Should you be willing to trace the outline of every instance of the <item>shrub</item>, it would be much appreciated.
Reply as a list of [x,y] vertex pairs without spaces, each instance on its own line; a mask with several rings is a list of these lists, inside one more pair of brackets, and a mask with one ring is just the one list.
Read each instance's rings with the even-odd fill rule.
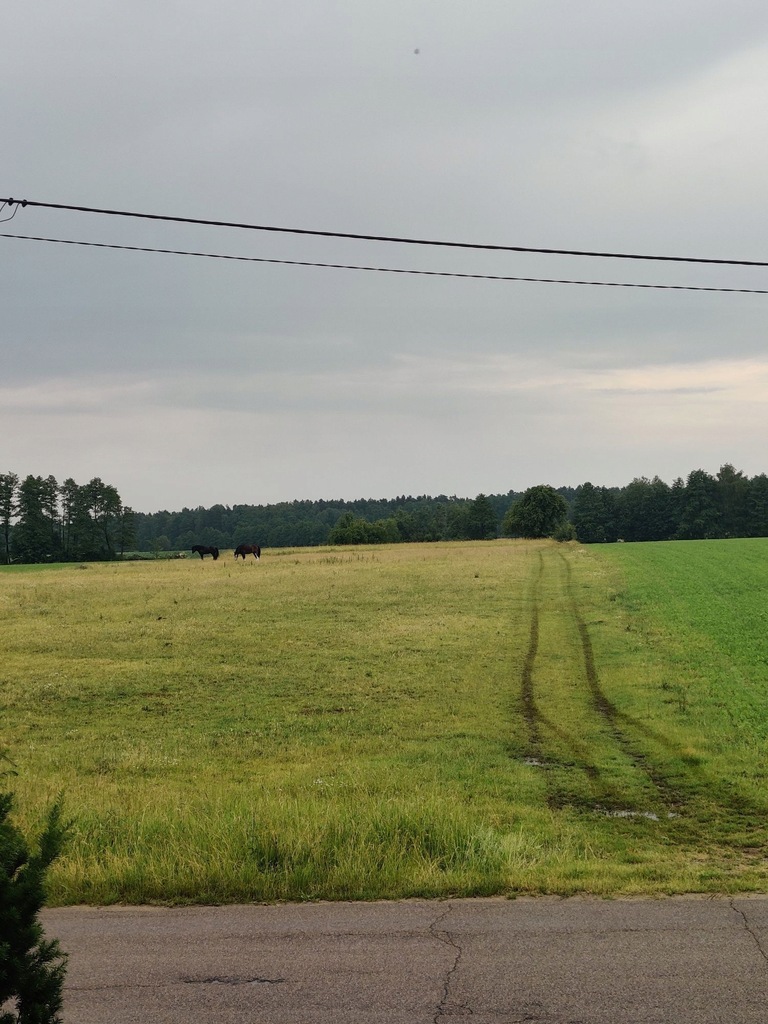
[[561,523],[555,530],[552,535],[553,539],[560,542],[566,542],[576,540],[576,532],[573,524],[566,520]]
[[50,810],[38,844],[38,852],[32,854],[21,832],[9,821],[14,799],[12,793],[0,792],[0,1024],[59,1024],[66,957],[60,949],[57,941],[45,939],[37,916],[45,901],[44,879],[46,871],[60,851],[66,830],[61,818],[61,805],[58,801]]

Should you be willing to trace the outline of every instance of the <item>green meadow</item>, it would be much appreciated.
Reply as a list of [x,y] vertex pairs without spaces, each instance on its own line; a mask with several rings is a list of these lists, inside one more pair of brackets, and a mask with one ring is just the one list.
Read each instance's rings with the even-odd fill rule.
[[647,894],[766,890],[768,639],[768,540],[594,546],[518,541],[268,550],[259,563],[191,559],[1,569],[2,659],[0,682],[0,744],[13,763],[18,822],[32,832],[59,793],[72,823],[66,850],[50,873],[50,903],[188,903],[541,893]]

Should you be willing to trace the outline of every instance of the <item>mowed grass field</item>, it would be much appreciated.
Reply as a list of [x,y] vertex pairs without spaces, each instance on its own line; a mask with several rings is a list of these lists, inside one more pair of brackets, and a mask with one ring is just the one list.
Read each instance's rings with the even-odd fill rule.
[[0,685],[0,742],[15,763],[18,821],[32,830],[59,792],[72,823],[69,841],[49,880],[51,903],[219,902],[532,893],[655,893],[765,890],[767,886],[768,540],[590,547],[519,541],[266,551],[260,563],[222,558],[0,569],[3,651]]

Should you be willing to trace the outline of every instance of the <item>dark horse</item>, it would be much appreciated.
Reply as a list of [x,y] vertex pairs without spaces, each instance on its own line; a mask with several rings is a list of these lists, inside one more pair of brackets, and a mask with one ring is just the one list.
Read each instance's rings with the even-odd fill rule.
[[215,547],[204,546],[200,545],[196,545],[191,548],[192,553],[198,553],[202,560],[205,555],[211,555],[215,561],[219,556],[219,549]]
[[236,560],[240,555],[245,562],[246,555],[253,554],[255,559],[260,559],[261,551],[260,546],[252,544],[239,544],[233,553]]

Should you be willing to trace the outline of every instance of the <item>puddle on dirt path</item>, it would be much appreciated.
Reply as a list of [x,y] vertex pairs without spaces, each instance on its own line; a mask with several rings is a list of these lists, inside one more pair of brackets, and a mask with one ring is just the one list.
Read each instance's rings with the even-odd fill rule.
[[642,811],[626,809],[610,809],[599,807],[594,807],[596,812],[605,816],[617,818],[643,818],[653,821],[658,821],[664,819],[672,819],[678,817],[677,813],[671,812],[661,815],[651,811]]

